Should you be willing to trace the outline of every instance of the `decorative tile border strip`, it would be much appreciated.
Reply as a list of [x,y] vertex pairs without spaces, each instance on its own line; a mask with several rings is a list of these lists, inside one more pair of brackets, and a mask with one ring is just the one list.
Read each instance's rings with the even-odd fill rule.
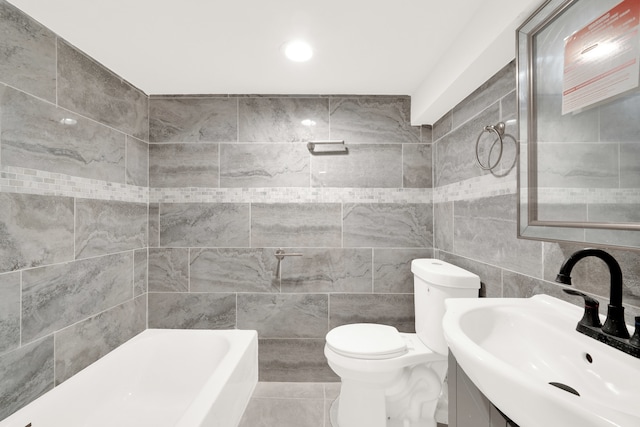
[[150,188],[150,203],[183,203],[187,202],[232,203],[432,203],[432,189],[372,188],[192,188]]
[[547,203],[564,205],[571,204],[620,204],[624,205],[640,203],[640,189],[634,188],[538,188],[538,203]]
[[508,194],[515,194],[517,191],[517,183],[515,177],[508,177],[498,178],[492,175],[482,175],[484,176],[472,178],[456,183],[434,188],[433,191],[433,203],[439,203],[453,201],[457,201],[491,197]]
[[44,171],[14,167],[5,166],[0,169],[0,191],[10,193],[24,193],[42,195],[64,196],[82,198],[106,200],[114,200],[141,203],[147,203],[149,198],[149,189],[145,187],[135,186],[99,180],[91,179]]

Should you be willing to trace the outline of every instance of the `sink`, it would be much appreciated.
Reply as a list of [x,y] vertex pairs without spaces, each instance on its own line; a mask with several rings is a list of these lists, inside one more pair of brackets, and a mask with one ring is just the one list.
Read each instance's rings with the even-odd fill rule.
[[447,308],[443,321],[444,333],[450,349],[461,367],[478,388],[496,407],[521,427],[561,426],[566,427],[639,427],[640,421],[640,360],[577,332],[575,328],[583,313],[583,309],[548,295],[537,295],[530,298],[449,299],[445,303]]

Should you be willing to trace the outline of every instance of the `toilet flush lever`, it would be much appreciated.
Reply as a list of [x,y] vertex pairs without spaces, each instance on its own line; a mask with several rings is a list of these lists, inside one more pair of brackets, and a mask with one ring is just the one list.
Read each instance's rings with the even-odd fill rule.
[[285,253],[285,251],[281,249],[277,249],[275,253],[275,256],[278,260],[276,272],[276,278],[280,278],[281,272],[281,261],[287,256],[303,256],[303,254],[301,253]]

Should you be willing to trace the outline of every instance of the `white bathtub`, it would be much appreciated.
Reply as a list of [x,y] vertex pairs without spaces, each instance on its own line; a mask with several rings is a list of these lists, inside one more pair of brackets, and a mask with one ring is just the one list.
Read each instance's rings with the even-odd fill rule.
[[30,424],[36,427],[237,427],[257,382],[258,368],[256,332],[243,330],[174,330],[148,329],[1,422],[0,427],[24,427]]

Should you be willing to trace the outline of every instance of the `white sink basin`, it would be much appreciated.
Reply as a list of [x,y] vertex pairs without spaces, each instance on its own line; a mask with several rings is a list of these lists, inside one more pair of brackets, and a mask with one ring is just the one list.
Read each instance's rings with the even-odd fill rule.
[[[521,427],[592,427],[601,426],[640,427],[640,360],[577,332],[575,328],[583,313],[581,308],[546,295],[538,295],[527,299],[496,298],[476,299],[451,299],[446,302],[447,309],[443,322],[445,336],[452,352],[467,375],[494,405]],[[552,382],[564,384],[576,390],[580,397],[550,384]]]

